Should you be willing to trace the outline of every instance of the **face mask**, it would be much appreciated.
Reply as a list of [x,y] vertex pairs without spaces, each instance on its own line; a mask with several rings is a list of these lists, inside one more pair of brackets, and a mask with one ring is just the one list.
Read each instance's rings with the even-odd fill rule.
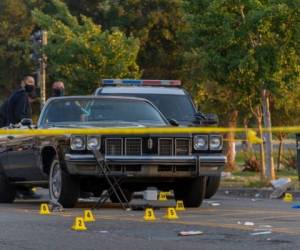
[[35,87],[36,86],[30,85],[25,85],[25,91],[28,93],[32,93],[34,91]]
[[64,96],[64,89],[53,89],[52,93],[53,92],[52,96],[53,94],[53,98],[54,97]]

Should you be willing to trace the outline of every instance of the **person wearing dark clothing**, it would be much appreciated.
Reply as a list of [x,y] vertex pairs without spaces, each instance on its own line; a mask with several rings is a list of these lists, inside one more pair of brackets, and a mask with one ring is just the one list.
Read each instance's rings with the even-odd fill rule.
[[31,118],[32,116],[31,102],[33,101],[35,90],[35,81],[33,77],[29,76],[25,76],[22,81],[21,84],[21,88],[17,90],[8,98],[7,113],[6,125],[19,123],[23,118]]
[[64,96],[64,89],[65,91],[64,83],[61,81],[55,81],[52,85],[52,96],[55,97]]
[[[30,118],[31,120],[32,114],[31,104],[35,96],[35,79],[31,76],[26,76],[22,79],[20,88],[13,93],[9,97],[7,101],[6,114],[6,126],[19,123],[24,118]],[[29,199],[35,199],[40,198],[40,195],[35,194],[32,189],[23,187],[25,188],[18,188],[17,192],[18,198]]]

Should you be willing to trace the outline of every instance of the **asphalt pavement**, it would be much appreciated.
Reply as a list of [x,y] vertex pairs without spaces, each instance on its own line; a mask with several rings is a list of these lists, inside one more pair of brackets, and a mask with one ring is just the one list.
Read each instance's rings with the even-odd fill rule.
[[[93,211],[96,222],[86,223],[87,231],[73,231],[71,227],[75,217],[83,214],[83,208],[91,207],[94,203],[85,201],[79,203],[77,208],[67,209],[62,212],[56,212],[49,215],[39,215],[39,208],[41,201],[17,201],[12,204],[0,204],[0,249],[128,249],[261,249],[286,249],[300,247],[300,209],[293,209],[291,205],[300,204],[300,200],[290,203],[286,203],[280,200],[259,199],[234,197],[218,194],[210,200],[205,201],[203,205],[199,208],[188,209],[182,212],[178,212],[179,220],[167,220],[163,218],[166,209],[155,209],[157,220],[153,222],[147,222],[143,220],[143,211],[124,211],[118,205],[107,204],[103,207]],[[182,231],[203,231],[202,235],[181,237],[177,234]]]

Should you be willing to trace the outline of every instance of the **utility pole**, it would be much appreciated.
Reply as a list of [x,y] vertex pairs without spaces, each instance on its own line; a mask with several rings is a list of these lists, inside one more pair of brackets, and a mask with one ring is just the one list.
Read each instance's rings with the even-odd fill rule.
[[44,52],[44,48],[47,44],[47,31],[41,30],[39,30],[32,34],[31,38],[32,46],[33,50],[31,54],[31,59],[36,63],[37,69],[37,86],[40,90],[40,95],[41,109],[42,109],[46,101],[46,68],[47,58]]
[[42,54],[40,60],[40,74],[39,81],[40,79],[41,97],[41,108],[43,107],[46,101],[46,66],[47,58],[43,50],[43,49],[47,44],[48,37],[47,36],[47,31],[44,31],[43,29],[42,34]]

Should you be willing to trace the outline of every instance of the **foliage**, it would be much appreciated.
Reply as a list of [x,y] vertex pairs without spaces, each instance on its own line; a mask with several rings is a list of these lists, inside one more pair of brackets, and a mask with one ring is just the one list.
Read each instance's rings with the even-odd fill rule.
[[29,36],[34,26],[30,17],[30,13],[27,7],[25,0],[17,0],[13,1],[7,0],[1,0],[0,3],[0,81],[1,95],[7,95],[10,90],[17,86],[19,80],[23,74],[31,73],[32,68],[30,67],[29,46]]
[[229,104],[237,109],[249,109],[249,104],[255,105],[260,103],[261,90],[265,88],[271,91],[275,99],[281,96],[282,91],[292,91],[299,82],[300,73],[299,62],[299,42],[300,28],[298,24],[300,20],[299,10],[300,0],[292,1],[284,0],[280,1],[238,0],[223,1],[215,0],[211,1],[187,0],[186,6],[188,17],[192,24],[192,29],[190,43],[193,49],[197,48],[202,59],[201,64],[208,79],[227,89],[232,95]]
[[67,88],[71,93],[90,94],[94,91],[99,84],[101,79],[106,78],[123,78],[132,77],[134,78],[139,76],[139,69],[135,62],[139,47],[137,40],[131,37],[127,38],[124,33],[117,30],[110,32],[101,30],[101,27],[93,23],[91,19],[81,15],[80,20],[71,15],[66,5],[58,0],[52,0],[52,3],[56,10],[56,14],[51,16],[37,9],[32,12],[35,20],[40,27],[48,31],[49,41],[45,51],[48,57],[48,69],[53,78],[60,79],[67,83]]
[[158,79],[174,79],[181,78],[181,72],[183,65],[183,43],[179,35],[186,27],[186,23],[183,18],[182,0],[141,0],[89,1],[66,0],[71,9],[78,16],[83,13],[93,18],[95,22],[102,25],[104,29],[110,29],[117,27],[128,35],[132,35],[140,40],[141,47],[138,55],[137,62],[142,70],[143,78]]

